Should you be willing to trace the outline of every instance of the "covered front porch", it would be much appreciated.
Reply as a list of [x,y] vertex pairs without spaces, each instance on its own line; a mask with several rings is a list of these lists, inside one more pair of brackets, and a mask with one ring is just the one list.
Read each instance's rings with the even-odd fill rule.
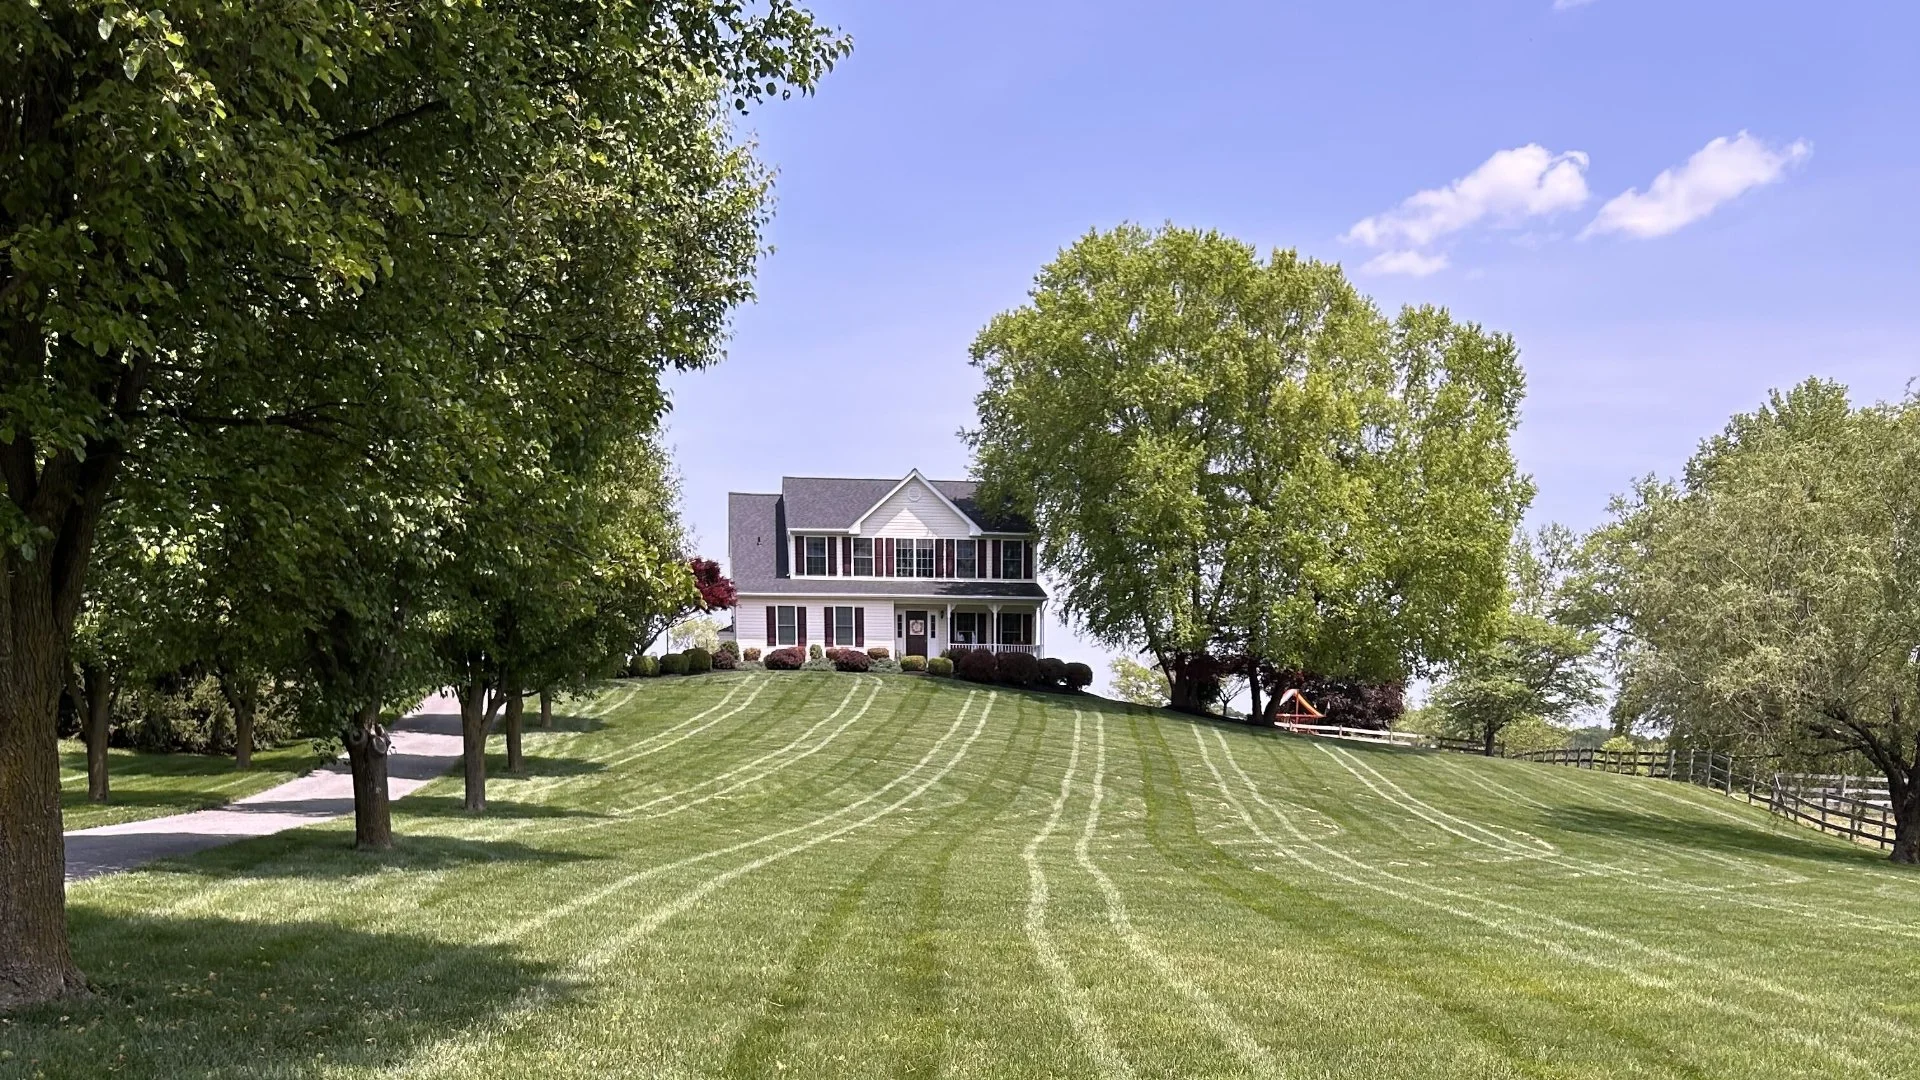
[[1044,655],[1044,602],[1009,602],[1003,603],[981,602],[954,603],[945,606],[945,624],[949,629],[949,646],[959,648],[985,648],[997,652],[1023,652],[1038,655]]

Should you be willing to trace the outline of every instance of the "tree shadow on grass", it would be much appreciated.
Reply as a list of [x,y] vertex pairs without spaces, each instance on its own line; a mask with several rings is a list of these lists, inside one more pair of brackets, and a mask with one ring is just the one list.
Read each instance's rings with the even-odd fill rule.
[[350,831],[302,829],[250,840],[195,853],[192,857],[151,864],[150,871],[222,880],[283,878],[317,881],[354,878],[388,872],[423,872],[455,869],[465,866],[519,864],[559,864],[589,861],[598,857],[565,850],[540,847],[506,840],[486,840],[436,835],[407,835],[402,821],[397,821],[393,848],[379,853],[354,850]]
[[[607,816],[593,811],[550,804],[494,798],[492,793],[496,788],[494,782],[490,780],[485,812],[476,816],[465,811],[463,797],[459,795],[413,795],[395,804],[396,821],[401,815],[416,818],[455,819],[478,822],[490,820],[534,820],[576,818],[597,818]],[[498,785],[500,789],[511,790],[510,783]]]
[[606,763],[590,759],[573,757],[547,757],[534,752],[524,758],[525,771],[517,776],[506,772],[506,758],[504,754],[489,754],[487,760],[490,781],[496,779],[508,781],[539,777],[569,777],[589,775],[605,771]]
[[1619,839],[1656,842],[1683,848],[1703,848],[1733,855],[1763,855],[1862,866],[1888,865],[1884,855],[1867,848],[1824,840],[1810,829],[1802,836],[1791,823],[1780,821],[1778,831],[1737,825],[1731,822],[1674,817],[1611,807],[1564,805],[1538,811],[1536,819],[1549,828]]
[[93,996],[19,1012],[0,1021],[0,1076],[93,1077],[302,1077],[356,1070],[389,1070],[413,1061],[433,1040],[488,1021],[525,993],[568,994],[572,990],[551,968],[527,961],[506,947],[457,945],[421,936],[361,931],[326,922],[280,922],[138,916],[78,903],[69,910],[75,956],[94,988]]

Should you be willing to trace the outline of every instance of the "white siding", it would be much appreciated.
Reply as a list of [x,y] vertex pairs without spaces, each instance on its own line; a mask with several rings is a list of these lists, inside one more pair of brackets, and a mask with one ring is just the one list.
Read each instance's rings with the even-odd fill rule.
[[736,600],[735,625],[737,641],[741,648],[767,648],[766,607],[771,606],[793,605],[807,608],[807,642],[824,644],[825,635],[824,610],[827,606],[854,606],[864,608],[865,647],[892,646],[894,604],[893,600],[866,596],[855,597],[771,595],[742,595]]
[[869,537],[964,538],[969,535],[969,522],[949,507],[940,495],[915,477],[874,510],[862,524],[860,535]]

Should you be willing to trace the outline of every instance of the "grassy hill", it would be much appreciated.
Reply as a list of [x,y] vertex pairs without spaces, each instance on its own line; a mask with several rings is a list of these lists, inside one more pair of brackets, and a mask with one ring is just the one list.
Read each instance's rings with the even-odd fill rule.
[[308,1077],[1133,1077],[1905,1077],[1920,1073],[1920,996],[1914,981],[1920,877],[1685,785],[1524,764],[1333,743],[1204,723],[1088,699],[1034,696],[908,676],[742,673],[622,684],[569,710],[556,731],[531,736],[534,776],[494,780],[486,818],[461,815],[455,778],[394,807],[404,849],[386,858],[354,855],[339,824],[248,842],[161,869],[78,885],[70,897],[77,950],[100,991],[93,1000],[0,1026],[0,1075]]

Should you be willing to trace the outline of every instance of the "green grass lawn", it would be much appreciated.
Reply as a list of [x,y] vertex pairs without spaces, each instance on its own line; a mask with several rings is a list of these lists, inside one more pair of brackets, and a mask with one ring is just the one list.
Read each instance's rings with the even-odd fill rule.
[[1044,697],[904,676],[732,673],[622,684],[530,736],[533,776],[492,781],[486,818],[463,816],[454,777],[394,806],[403,847],[386,857],[353,854],[344,823],[239,844],[154,870],[79,884],[69,898],[75,946],[98,995],[0,1024],[0,1074],[29,1076],[566,1078],[571,1077],[1578,1077],[1899,1078],[1920,1075],[1920,876],[1712,794],[1664,781],[1261,733],[1082,699]]
[[220,806],[285,782],[321,764],[305,742],[254,753],[250,770],[237,771],[231,758],[189,754],[157,754],[115,749],[109,751],[110,802],[103,805],[87,801],[87,766],[84,744],[64,741],[60,746],[62,807],[65,829],[75,830]]

